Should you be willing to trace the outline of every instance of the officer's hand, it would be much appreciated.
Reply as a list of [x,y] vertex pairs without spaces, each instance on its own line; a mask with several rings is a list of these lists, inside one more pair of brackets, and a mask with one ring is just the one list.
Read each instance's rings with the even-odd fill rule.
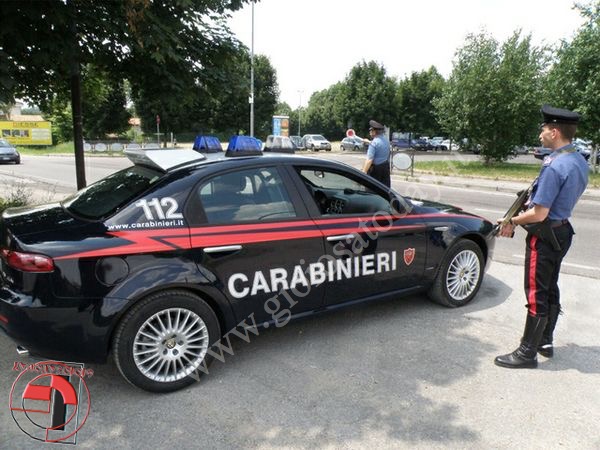
[[[515,226],[514,226],[509,223],[502,225],[500,225],[500,229],[498,233],[499,236],[504,237],[512,238],[514,235]],[[499,219],[498,218],[497,223],[501,224],[502,223],[504,219]]]
[[370,144],[371,141],[369,139],[365,138],[361,139],[363,140],[363,143]]

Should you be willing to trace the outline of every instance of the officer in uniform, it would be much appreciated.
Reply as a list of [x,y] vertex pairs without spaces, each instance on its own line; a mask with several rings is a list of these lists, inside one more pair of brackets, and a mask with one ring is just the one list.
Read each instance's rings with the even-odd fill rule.
[[503,226],[499,232],[500,236],[512,237],[515,226],[539,223],[555,234],[556,240],[553,245],[547,238],[540,237],[540,233],[529,232],[526,239],[525,272],[524,282],[528,313],[520,346],[514,352],[494,358],[496,365],[509,368],[537,368],[537,353],[547,357],[553,357],[553,333],[561,309],[558,282],[561,263],[571,244],[574,231],[569,221],[573,208],[588,184],[588,165],[584,158],[571,143],[581,116],[577,113],[544,105],[541,110],[543,117],[539,138],[543,146],[554,151],[545,159],[525,211],[511,219],[510,223]]
[[390,155],[390,146],[389,142],[383,134],[384,126],[373,120],[369,120],[369,133],[372,140],[365,139],[365,142],[369,144],[366,160],[363,167],[363,171],[384,184],[389,187],[391,186],[389,161]]

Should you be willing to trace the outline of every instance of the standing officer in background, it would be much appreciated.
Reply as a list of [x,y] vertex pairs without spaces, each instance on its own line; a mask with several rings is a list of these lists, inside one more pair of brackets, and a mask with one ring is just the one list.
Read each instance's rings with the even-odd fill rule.
[[529,232],[526,239],[525,272],[524,282],[528,313],[520,346],[514,352],[494,358],[496,365],[511,368],[537,368],[537,353],[547,357],[553,357],[553,333],[561,309],[558,282],[561,263],[571,244],[574,231],[568,220],[577,201],[586,188],[588,181],[588,166],[583,156],[577,152],[572,143],[580,117],[577,113],[544,105],[541,110],[544,117],[539,138],[543,146],[554,151],[544,159],[541,170],[528,202],[528,209],[515,217],[500,229],[500,236],[512,237],[515,226],[543,222],[541,226],[547,226],[556,236],[560,249],[545,239],[540,238],[539,233]]
[[369,144],[366,160],[363,167],[363,171],[384,184],[389,187],[391,186],[389,161],[390,155],[390,145],[388,140],[383,134],[384,126],[373,120],[369,120],[369,134],[372,140],[364,139],[365,142]]

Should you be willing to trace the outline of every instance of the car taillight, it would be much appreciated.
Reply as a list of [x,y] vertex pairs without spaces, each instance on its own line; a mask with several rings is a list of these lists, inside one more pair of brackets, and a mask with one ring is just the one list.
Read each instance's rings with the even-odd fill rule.
[[52,272],[54,269],[54,264],[52,258],[42,255],[30,253],[25,253],[7,250],[8,249],[2,249],[2,256],[10,267],[26,272]]

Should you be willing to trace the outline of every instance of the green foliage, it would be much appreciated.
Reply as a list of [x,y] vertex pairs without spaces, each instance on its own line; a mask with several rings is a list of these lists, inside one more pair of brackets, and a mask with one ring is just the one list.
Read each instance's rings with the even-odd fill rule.
[[[321,133],[330,138],[335,139],[343,137],[347,128],[354,128],[358,135],[367,136],[368,121],[372,119],[393,127],[397,110],[396,94],[397,86],[395,80],[387,75],[385,69],[376,63],[372,62],[362,62],[353,67],[346,78],[324,90],[313,93],[306,108],[302,110],[302,133]],[[297,110],[293,118],[297,120]],[[294,121],[294,130],[298,123]]]
[[434,113],[433,100],[441,96],[445,81],[434,66],[428,70],[420,72],[413,72],[409,78],[399,81],[398,92],[398,115],[396,121],[396,130],[409,131],[420,135],[437,136],[441,134],[441,127]]
[[309,133],[322,134],[331,139],[334,139],[343,135],[346,128],[340,114],[345,88],[342,83],[336,83],[327,89],[313,93],[309,101],[305,111],[302,111],[302,133],[305,134]]
[[[123,131],[124,101],[123,78],[129,81],[133,98],[139,100],[136,106],[148,129],[152,128],[156,114],[160,114],[165,130],[175,130],[190,122],[189,115],[207,85],[216,83],[225,78],[224,62],[241,47],[225,23],[230,11],[238,10],[247,0],[92,1],[83,0],[41,1],[0,1],[0,17],[9,17],[0,28],[0,101],[10,103],[17,97],[39,106],[51,117],[57,119],[57,139],[67,139],[65,101],[70,101],[71,82],[83,67],[84,116],[82,122],[88,126],[87,133],[93,135]],[[197,87],[200,94],[188,94]]]
[[548,75],[548,81],[545,96],[546,102],[556,106],[575,110],[583,114],[583,119],[578,129],[578,134],[592,140],[596,144],[600,143],[600,81],[600,0],[586,6],[578,6],[582,14],[587,20],[571,42],[563,42],[557,52],[557,61]]
[[529,142],[537,129],[542,92],[542,68],[545,62],[543,50],[532,46],[530,36],[523,38],[518,31],[501,46],[495,39],[484,34],[470,35],[462,48],[458,50],[452,73],[443,90],[442,96],[434,102],[440,122],[454,139],[468,138],[482,146],[481,153],[486,162],[494,160],[501,161],[508,157],[513,146]]
[[370,60],[368,63],[362,62],[353,67],[344,82],[344,86],[340,89],[341,95],[341,107],[333,111],[340,119],[343,128],[354,128],[359,135],[366,136],[368,131],[368,123],[372,118],[385,125],[392,126],[395,122],[398,106],[396,95],[397,87],[396,80],[388,76],[384,67]]

